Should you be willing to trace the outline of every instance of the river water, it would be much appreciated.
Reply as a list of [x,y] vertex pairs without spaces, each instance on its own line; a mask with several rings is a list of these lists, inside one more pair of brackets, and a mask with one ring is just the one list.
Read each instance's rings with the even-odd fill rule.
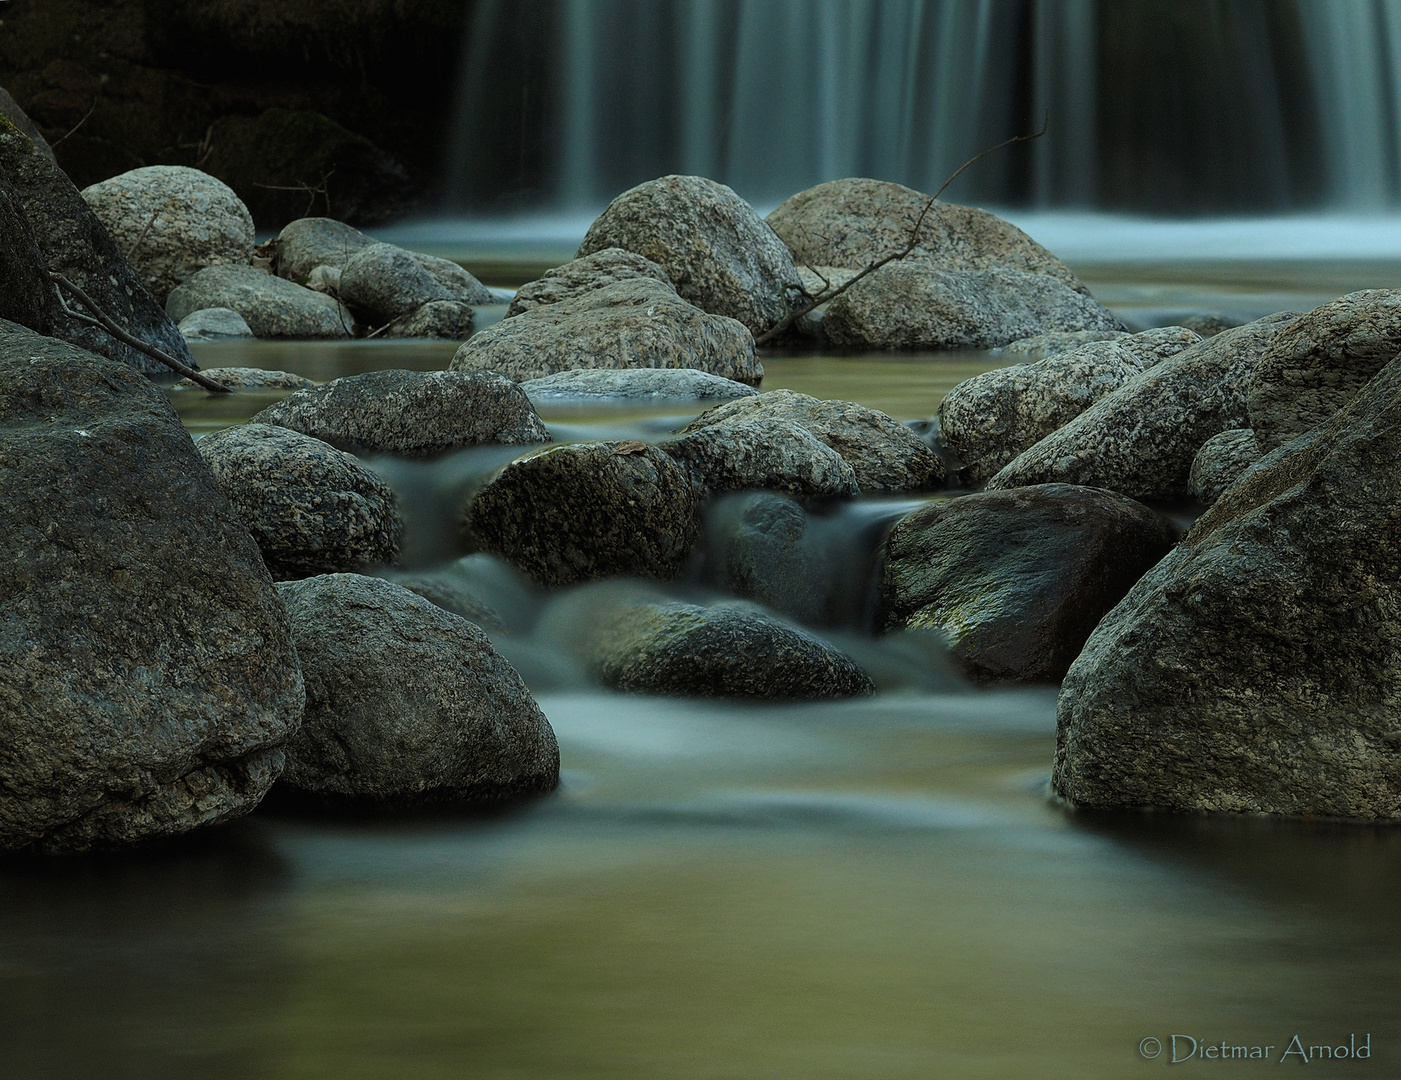
[[[881,694],[857,702],[764,706],[618,696],[587,685],[535,630],[558,599],[537,594],[498,568],[495,595],[520,630],[497,641],[528,678],[559,738],[564,774],[557,794],[510,812],[348,820],[258,811],[236,824],[153,853],[0,865],[0,1077],[7,1078],[613,1078],[1121,1078],[1154,1071],[1190,1036],[1200,1049],[1183,1068],[1248,1075],[1274,1069],[1296,1034],[1302,1049],[1368,1046],[1370,1058],[1311,1060],[1310,1076],[1396,1075],[1401,1063],[1400,833],[1392,829],[1225,817],[1073,814],[1047,800],[1056,689],[979,690],[961,684],[932,658],[858,640],[851,615],[833,633],[880,673]],[[1294,267],[1234,278],[1142,268],[1089,278],[1094,291],[1139,325],[1196,309],[1254,314],[1314,304],[1363,283]],[[1007,359],[985,354],[891,356],[765,355],[765,385],[857,400],[907,419],[929,417],[950,385]],[[429,343],[281,344],[197,346],[202,366],[247,362],[324,379],[379,367],[442,368],[453,346]],[[491,462],[471,454],[427,467],[371,460],[410,501],[410,561],[426,565],[450,555],[439,503]],[[543,409],[560,438],[658,436],[687,418],[683,411]],[[179,390],[176,403],[196,435],[244,418],[278,395],[240,394],[230,402]],[[909,508],[892,502],[849,509],[831,518],[832,543]],[[1222,1043],[1268,1056],[1227,1061],[1203,1056]],[[1139,1048],[1152,1037],[1166,1048],[1151,1060]]]

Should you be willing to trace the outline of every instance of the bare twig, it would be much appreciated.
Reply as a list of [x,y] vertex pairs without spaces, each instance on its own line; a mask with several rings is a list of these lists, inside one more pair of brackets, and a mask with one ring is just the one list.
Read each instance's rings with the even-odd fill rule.
[[304,183],[299,183],[295,185],[273,185],[258,183],[251,185],[269,190],[292,191],[309,193],[309,200],[307,208],[303,216],[309,215],[314,206],[317,196],[321,196],[325,203],[327,217],[331,215],[331,207],[329,199],[328,180],[335,171],[335,165],[323,175],[320,185],[314,187]]
[[126,253],[126,257],[129,261],[144,241],[148,233],[159,215],[160,209],[154,211],[141,232]]
[[100,99],[100,95],[95,97],[93,102],[87,113],[66,133],[54,142],[49,145],[51,149],[55,148],[60,145],[79,130],[83,125],[93,114]]
[[1015,136],[982,151],[972,157],[953,173],[935,193],[933,198],[937,199],[952,183],[960,175],[966,170],[984,157],[1013,144],[1031,141],[1043,136],[1047,132],[1049,124],[1049,114],[1048,110],[1043,119],[1043,125],[1039,130],[1033,133]]
[[[192,368],[157,348],[132,336],[115,323],[83,290],[61,274],[50,271],[49,276],[56,288],[60,304],[65,313],[82,322],[102,328],[118,340],[164,364],[204,388],[215,393],[230,393],[231,389],[208,378]],[[63,295],[62,289],[67,290],[92,312],[92,317],[70,308]]]

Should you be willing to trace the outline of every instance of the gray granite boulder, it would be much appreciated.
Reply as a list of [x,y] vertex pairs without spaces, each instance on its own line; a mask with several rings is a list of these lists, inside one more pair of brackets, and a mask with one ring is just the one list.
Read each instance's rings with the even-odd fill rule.
[[[752,491],[721,496],[709,507],[704,524],[705,581],[730,594],[756,601],[773,611],[808,625],[825,621],[828,611],[823,583],[837,549],[815,536],[805,509],[791,497],[766,491]],[[842,567],[849,575],[851,566]]]
[[708,410],[681,430],[683,435],[714,426],[764,419],[776,419],[795,422],[842,456],[852,467],[862,492],[938,489],[945,481],[945,466],[935,453],[912,430],[886,414],[852,402],[821,399],[787,390],[777,390],[727,403]]
[[964,464],[963,478],[972,485],[981,485],[1012,460],[1134,376],[1201,340],[1194,332],[1175,326],[1108,341],[1090,342],[1035,362],[991,370],[958,384],[945,397],[939,406],[939,425],[944,442]]
[[477,803],[551,792],[559,782],[559,753],[554,733],[518,674],[495,650],[482,629],[391,582],[352,574],[332,574],[279,584],[306,679],[307,701],[305,723],[288,745],[283,784],[331,801],[359,801],[393,807],[449,803]]
[[323,265],[341,270],[356,253],[373,244],[373,240],[351,226],[329,218],[300,218],[285,225],[274,242],[274,270],[278,275],[296,282],[304,282],[316,267]]
[[696,542],[698,497],[688,472],[658,448],[634,440],[549,447],[513,461],[474,495],[463,509],[463,532],[480,548],[503,558],[543,585],[562,585],[616,575],[670,578],[678,574]]
[[475,310],[471,305],[457,300],[439,300],[426,303],[389,323],[382,336],[404,338],[430,338],[450,340],[463,340],[472,334],[475,320]]
[[1192,497],[1205,504],[1212,504],[1263,456],[1253,431],[1246,429],[1233,429],[1214,436],[1203,444],[1193,461],[1189,477],[1189,489]]
[[825,338],[836,344],[877,348],[930,349],[992,348],[1048,331],[1123,330],[1118,318],[1089,296],[1048,275],[1000,268],[968,271],[944,271],[929,263],[904,261],[888,264],[855,284],[829,303],[822,325]]
[[462,304],[490,304],[494,300],[478,280],[455,263],[415,253],[391,244],[377,243],[365,247],[351,256],[341,269],[336,289],[342,301],[367,317],[363,320],[377,326],[405,316],[434,301],[455,301]]
[[702,494],[749,489],[765,489],[783,492],[802,498],[850,497],[859,491],[856,474],[844,458],[795,421],[763,416],[700,428],[661,445],[660,449],[687,468]]
[[285,615],[256,546],[200,458],[164,393],[134,370],[9,323],[0,323],[0,543],[6,567],[0,598],[0,849],[78,850],[121,846],[172,835],[239,816],[255,807],[283,767],[283,745],[300,726],[304,700],[302,680]]
[[394,491],[355,458],[319,440],[285,428],[250,422],[202,438],[196,447],[237,514],[257,542],[273,579],[281,580],[342,571],[358,571],[373,565],[393,562],[399,553],[403,523]]
[[[431,569],[383,572],[380,576],[422,597],[437,606],[455,614],[491,633],[508,630],[508,620],[466,574],[458,572],[456,565]],[[479,554],[465,557],[469,560],[491,557]]]
[[[297,390],[317,385],[313,381],[295,373],[244,367],[224,367],[203,369],[202,375],[230,389],[261,390]],[[201,388],[192,379],[182,378],[173,385],[173,389]]]
[[254,226],[250,212],[234,191],[221,181],[197,169],[171,165],[155,165],[131,170],[83,189],[82,196],[142,276],[154,299],[163,303],[174,288],[205,267],[220,264],[247,264],[254,253]]
[[236,338],[250,338],[254,336],[250,327],[238,312],[226,307],[215,307],[196,310],[185,316],[179,321],[178,330],[187,341],[209,341]]
[[620,370],[592,369],[576,369],[522,382],[522,389],[536,402],[577,399],[645,399],[675,401],[725,401],[758,395],[756,388],[740,382],[694,369],[637,368]]
[[450,361],[454,371],[496,371],[521,382],[573,369],[692,368],[755,385],[762,377],[762,367],[755,361],[753,337],[736,320],[706,313],[677,296],[671,287],[643,277],[610,285],[499,322],[467,340]]
[[1121,339],[1131,336],[1127,330],[1087,330],[1083,331],[1053,331],[1034,335],[991,350],[995,354],[1008,354],[1015,355],[1036,354],[1043,358],[1076,349],[1087,343]]
[[1392,361],[1350,402],[1317,428],[1270,453],[1202,516],[1174,551],[1148,573],[1098,626],[1065,679],[1060,696],[1053,788],[1071,803],[1094,807],[1139,807],[1300,815],[1369,821],[1401,819],[1401,619],[1401,534],[1395,509],[1401,498],[1401,364]]
[[928,629],[940,632],[971,676],[981,681],[1059,681],[1097,623],[1171,547],[1178,533],[1173,525],[1157,513],[1131,499],[1091,488],[1054,484],[970,495],[929,505],[901,520],[889,536],[880,585],[884,630]]
[[551,269],[540,278],[522,286],[511,299],[505,317],[510,318],[546,305],[557,303],[617,282],[645,278],[670,286],[671,280],[660,266],[648,259],[621,248],[605,248]]
[[252,417],[252,422],[286,427],[343,448],[416,457],[430,456],[483,443],[531,444],[549,442],[549,434],[526,395],[513,381],[491,372],[421,372],[383,370],[340,378],[293,394]]
[[343,339],[350,336],[353,318],[332,296],[308,289],[259,269],[245,265],[218,265],[201,270],[172,291],[166,302],[167,313],[178,322],[200,309],[229,307],[241,316],[257,338],[281,338]]
[[1304,314],[1276,338],[1251,376],[1247,394],[1249,424],[1265,453],[1317,426],[1353,398],[1376,373],[1401,351],[1401,290],[1367,290],[1349,294]]
[[641,184],[616,197],[590,228],[577,254],[581,258],[608,248],[621,248],[646,257],[664,270],[680,295],[707,313],[735,318],[756,336],[768,330],[785,315],[802,288],[795,263],[787,248],[751,206],[726,186],[703,177],[670,175]]
[[1223,431],[1248,426],[1244,390],[1261,357],[1282,330],[1297,318],[1297,312],[1275,314],[1204,340],[1136,376],[1013,460],[989,481],[988,489],[1002,489],[1046,483],[1073,483],[1115,491],[1133,498],[1180,498],[1188,495],[1191,463],[1206,440]]

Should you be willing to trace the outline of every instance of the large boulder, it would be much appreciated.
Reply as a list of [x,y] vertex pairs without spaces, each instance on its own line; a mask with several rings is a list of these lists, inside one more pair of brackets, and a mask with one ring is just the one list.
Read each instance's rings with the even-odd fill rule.
[[783,318],[802,289],[795,263],[787,248],[751,206],[727,186],[699,176],[669,175],[641,184],[616,197],[590,228],[577,254],[581,258],[609,248],[621,248],[643,256],[663,268],[681,296],[706,312],[735,318],[757,337]]
[[619,370],[597,369],[576,369],[525,381],[520,384],[532,401],[541,402],[587,399],[606,399],[686,401],[725,401],[757,395],[758,391],[747,384],[695,369],[636,368]]
[[0,318],[17,323],[43,334],[51,333],[56,318],[60,315],[52,283],[49,279],[47,267],[16,191],[0,170]]
[[1253,431],[1246,429],[1233,429],[1214,436],[1203,444],[1193,461],[1189,476],[1189,490],[1194,499],[1206,504],[1212,504],[1263,456]]
[[850,497],[859,491],[856,473],[843,457],[792,420],[764,417],[703,427],[661,445],[660,449],[688,469],[702,494],[749,489],[765,489],[783,492],[802,498]]
[[183,166],[159,165],[128,171],[82,190],[82,196],[142,276],[155,300],[163,303],[174,288],[205,267],[218,264],[247,264],[253,254],[255,226],[247,208],[230,187],[200,170]]
[[315,268],[325,266],[342,270],[357,253],[376,242],[353,227],[335,219],[324,217],[303,217],[290,222],[283,227],[273,243],[274,256],[273,268],[278,275],[299,283],[305,282]]
[[202,308],[228,308],[240,315],[258,338],[341,339],[350,337],[354,319],[332,296],[311,290],[252,266],[231,264],[211,266],[199,271],[172,291],[166,301],[166,311],[178,322]]
[[1205,340],[1139,374],[1013,460],[987,483],[990,490],[1046,483],[1070,483],[1112,490],[1133,498],[1180,498],[1188,495],[1190,470],[1197,452],[1208,439],[1223,431],[1249,426],[1244,390],[1263,353],[1298,313],[1282,312],[1227,331]]
[[1395,508],[1401,497],[1401,364],[1391,362],[1345,407],[1308,434],[1275,450],[1210,508],[1172,553],[1147,574],[1097,628],[1065,679],[1060,698],[1053,788],[1072,803],[1099,807],[1142,806],[1383,820],[1401,819],[1401,774],[1396,761],[1401,737],[1401,540]]
[[[847,178],[824,183],[795,194],[770,213],[766,220],[800,262],[808,265],[858,269],[906,249],[930,197],[896,183],[863,178]],[[1065,264],[1015,226],[985,211],[961,205],[935,202],[924,215],[910,259],[923,261],[940,270],[957,271],[1004,269],[1049,275],[1078,292],[1087,291]]]
[[246,321],[238,312],[226,307],[201,308],[179,319],[178,330],[187,341],[211,341],[254,337],[253,333]]
[[753,397],[742,398],[710,409],[682,429],[683,435],[712,427],[764,419],[793,421],[841,455],[851,465],[862,492],[922,490],[941,487],[945,479],[945,464],[911,429],[883,413],[849,401],[825,400],[787,390],[775,390]]
[[550,435],[526,395],[515,383],[495,373],[435,372],[424,373],[401,370],[382,370],[342,378],[296,392],[255,415],[250,422],[282,426],[342,448],[423,457],[484,443],[528,444],[549,442]]
[[616,575],[673,578],[680,572],[698,537],[698,496],[688,472],[658,448],[634,441],[554,446],[512,461],[468,502],[463,511],[464,532],[480,547],[503,558],[543,585],[562,585]]
[[9,323],[0,323],[0,536],[6,567],[0,591],[0,849],[73,850],[118,846],[171,835],[238,816],[256,805],[283,767],[282,746],[301,724],[303,685],[286,618],[256,546],[217,486],[163,392],[133,370]]
[[753,338],[743,325],[728,317],[708,314],[677,296],[671,287],[644,277],[616,283],[501,321],[473,336],[458,349],[449,366],[455,371],[496,371],[520,382],[574,369],[692,368],[755,385],[762,379],[762,367],[755,361]]
[[376,325],[410,314],[426,304],[437,301],[455,301],[467,304],[491,304],[492,296],[478,280],[454,262],[422,255],[387,243],[374,243],[358,251],[343,266],[338,285],[339,296],[348,306],[369,316],[369,321]]
[[1001,268],[965,271],[945,271],[930,263],[905,261],[888,264],[850,287],[829,304],[822,323],[824,336],[835,344],[878,348],[931,350],[973,348],[988,349],[1048,331],[1122,330],[1118,318],[1089,296],[1048,275]]
[[496,652],[482,629],[390,581],[350,574],[334,574],[279,584],[306,680],[307,704],[304,726],[287,747],[286,784],[318,797],[392,805],[479,802],[550,792],[559,784],[559,751],[553,731],[516,671]]
[[900,521],[890,535],[880,584],[884,630],[931,629],[942,634],[969,674],[980,680],[1059,681],[1098,622],[1172,546],[1177,529],[1157,513],[1131,499],[1090,488],[1055,484],[998,492],[984,492],[926,506]]
[[1262,451],[1268,452],[1317,426],[1353,398],[1374,375],[1401,351],[1401,290],[1368,290],[1355,292],[1314,309],[1299,318],[1276,338],[1251,376],[1247,394],[1249,422]]
[[614,283],[645,278],[671,286],[671,280],[662,268],[647,258],[621,248],[605,248],[581,258],[577,258],[546,272],[541,278],[523,285],[515,294],[504,317],[510,318],[549,304],[561,302]]
[[[297,374],[283,371],[244,367],[205,368],[202,373],[207,378],[231,390],[273,391],[280,390],[293,391],[316,385],[313,381]],[[173,383],[172,390],[182,390],[201,387],[193,379],[183,378]]]
[[992,350],[996,354],[1026,355],[1033,354],[1042,358],[1077,349],[1086,343],[1121,339],[1132,336],[1127,330],[1087,330],[1083,331],[1051,331],[1031,336]]
[[403,522],[393,489],[351,456],[319,440],[285,428],[250,422],[201,438],[197,448],[238,516],[254,537],[275,580],[355,570],[393,561],[399,553]]
[[938,416],[943,443],[964,463],[963,477],[971,484],[980,485],[1018,456],[1136,375],[1201,340],[1194,332],[1178,327],[1168,327],[1114,340],[1091,342],[1030,364],[1019,364],[982,373],[953,387],[940,404]]
[[428,302],[389,323],[382,334],[388,338],[430,338],[459,341],[468,337],[474,328],[475,320],[475,309],[469,304],[456,300],[438,300]]

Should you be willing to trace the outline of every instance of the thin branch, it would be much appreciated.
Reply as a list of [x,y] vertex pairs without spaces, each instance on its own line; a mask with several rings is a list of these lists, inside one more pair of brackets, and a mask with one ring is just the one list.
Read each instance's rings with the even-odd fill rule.
[[126,253],[126,258],[130,261],[135,252],[139,249],[160,213],[159,209],[154,211],[141,232]]
[[[81,321],[104,329],[116,339],[166,365],[197,384],[214,393],[231,393],[231,389],[208,378],[192,368],[161,350],[132,336],[115,323],[83,290],[62,275],[50,270],[49,277],[56,287],[60,304],[65,313]],[[95,318],[82,314],[69,307],[64,298],[61,289],[67,289],[90,310]]]
[[95,97],[92,105],[83,118],[79,120],[77,124],[57,140],[49,145],[51,149],[55,148],[60,145],[79,130],[83,125],[93,114],[100,99],[100,95]]
[[295,185],[272,185],[254,182],[253,186],[271,190],[305,192],[309,194],[309,201],[305,215],[309,215],[314,206],[316,198],[319,194],[325,202],[327,216],[331,214],[329,195],[328,182],[335,169],[334,164],[331,169],[323,175],[320,185],[315,187],[304,183],[299,183]]
[[1043,136],[1047,132],[1049,123],[1049,111],[1044,115],[1042,128],[1033,133],[1015,136],[980,152],[970,159],[949,177],[933,196],[935,200],[966,170],[984,157],[1013,144],[1031,141]]

